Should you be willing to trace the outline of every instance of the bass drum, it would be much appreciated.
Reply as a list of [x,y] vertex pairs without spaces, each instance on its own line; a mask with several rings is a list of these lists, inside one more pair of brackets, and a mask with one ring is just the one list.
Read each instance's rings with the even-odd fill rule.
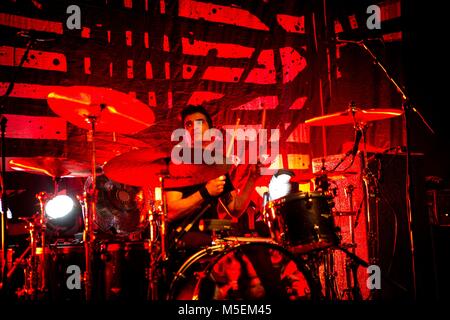
[[[96,204],[97,218],[95,222],[95,227],[104,235],[109,236],[113,236],[114,239],[119,238],[123,238],[127,240],[140,240],[143,231],[147,225],[147,209],[150,198],[148,189],[122,184],[109,179],[104,175],[99,175],[96,182],[97,188],[97,200]],[[92,185],[92,178],[90,177],[86,180],[85,189],[88,193]]]
[[307,265],[294,257],[289,251],[273,243],[259,241],[242,243],[211,246],[200,251],[190,257],[175,274],[169,290],[168,300],[254,300],[263,299],[286,300],[315,300],[321,289],[315,285],[311,274]]

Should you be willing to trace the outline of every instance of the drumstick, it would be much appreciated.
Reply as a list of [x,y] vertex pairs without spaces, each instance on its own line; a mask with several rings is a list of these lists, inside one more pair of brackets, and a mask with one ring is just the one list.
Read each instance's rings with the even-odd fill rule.
[[230,157],[232,150],[234,146],[234,141],[236,134],[236,132],[238,128],[240,122],[240,118],[237,118],[237,119],[233,132],[230,144],[229,145],[226,154],[226,159],[228,159]]
[[264,103],[262,117],[261,125],[261,129],[265,129],[266,117],[266,106]]

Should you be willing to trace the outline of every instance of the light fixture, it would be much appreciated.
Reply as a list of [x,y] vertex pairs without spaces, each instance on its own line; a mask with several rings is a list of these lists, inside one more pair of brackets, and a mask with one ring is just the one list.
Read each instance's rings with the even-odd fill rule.
[[[12,219],[13,215],[12,217],[12,213],[9,207],[7,210],[7,219]],[[0,198],[0,212],[2,215],[3,211],[2,202]]]
[[63,238],[72,237],[83,230],[83,219],[81,206],[79,200],[69,195],[57,195],[53,197],[39,197],[40,201],[43,201],[41,208],[43,208],[45,216],[45,223],[48,236],[52,238]]
[[287,195],[291,192],[292,188],[290,180],[294,175],[292,171],[284,169],[279,169],[272,177],[269,183],[269,194],[270,200],[274,200],[278,199]]
[[45,213],[49,219],[55,219],[62,218],[71,213],[75,206],[75,204],[71,197],[64,195],[59,195],[49,200],[45,205]]

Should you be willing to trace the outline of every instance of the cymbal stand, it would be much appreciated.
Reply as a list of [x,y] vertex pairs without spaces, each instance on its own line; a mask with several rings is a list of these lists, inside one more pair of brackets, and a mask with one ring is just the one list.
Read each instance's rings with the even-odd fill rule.
[[372,212],[372,209],[370,204],[370,200],[373,196],[374,184],[376,187],[376,181],[374,181],[375,178],[371,172],[368,167],[367,150],[367,141],[366,136],[368,125],[363,123],[359,123],[355,125],[355,130],[359,130],[362,132],[363,148],[362,171],[362,175],[364,194],[364,203],[366,215],[367,231],[368,236],[369,252],[369,257],[370,263],[378,265],[379,260],[378,225],[378,213],[379,212],[375,211],[375,216]]
[[[47,268],[46,267],[47,263],[46,236],[46,225],[45,206],[45,202],[47,199],[47,195],[45,192],[41,192],[36,196],[39,202],[40,208],[40,221],[39,221],[41,228],[41,236],[42,258],[41,257],[42,268],[40,269],[41,273],[41,283],[39,291],[46,294],[47,290],[46,272]],[[57,190],[56,179],[55,180],[55,195],[57,194]],[[34,245],[34,249],[36,249],[36,245]]]
[[28,280],[27,293],[31,295],[31,299],[37,299],[38,295],[39,279],[39,258],[37,255],[36,223],[30,224],[30,246],[31,250],[30,261],[28,276]]
[[[148,271],[148,283],[147,300],[158,300],[160,292],[158,286],[159,281],[165,277],[166,273],[164,264],[167,260],[168,256],[167,251],[167,245],[166,241],[167,237],[167,203],[165,194],[164,179],[164,175],[159,175],[160,188],[160,195],[155,192],[155,202],[150,206],[148,215],[149,223],[149,230],[150,234],[148,250],[149,249],[150,264]],[[159,231],[160,242],[158,247],[157,235]],[[162,269],[157,267],[161,264]]]
[[[345,291],[349,300],[362,300],[357,274],[358,266],[349,256],[346,256],[346,262],[345,266],[346,272],[346,277],[347,287]],[[356,252],[356,245],[357,247],[355,236],[353,220],[353,214],[354,210],[353,205],[353,196],[354,186],[350,184],[345,189],[345,193],[348,195],[350,211],[349,220],[349,231],[351,239],[351,243],[348,245],[351,247],[351,251],[355,256]]]
[[148,211],[149,233],[148,247],[149,259],[149,265],[147,273],[148,286],[147,297],[148,300],[158,300],[158,283],[159,275],[157,275],[157,271],[158,256],[157,256],[159,252],[157,244],[158,222],[158,211],[161,209],[157,207],[157,204],[152,202]]
[[85,291],[85,297],[88,302],[92,300],[93,283],[92,274],[92,266],[94,255],[94,242],[95,238],[94,229],[94,223],[96,220],[97,215],[96,210],[96,182],[97,178],[96,173],[96,160],[95,137],[97,116],[87,116],[86,121],[91,124],[91,128],[88,133],[88,139],[91,143],[91,148],[92,152],[91,156],[92,186],[87,195],[88,199],[88,207],[87,214],[85,217],[85,228],[83,234],[83,238],[85,250],[85,262],[86,270],[84,275]]
[[167,216],[167,203],[164,184],[164,177],[162,174],[159,178],[161,191],[161,207],[162,209],[160,215],[160,220],[161,244],[161,257],[162,261],[166,261],[167,259],[166,239],[166,235],[167,229],[166,230]]

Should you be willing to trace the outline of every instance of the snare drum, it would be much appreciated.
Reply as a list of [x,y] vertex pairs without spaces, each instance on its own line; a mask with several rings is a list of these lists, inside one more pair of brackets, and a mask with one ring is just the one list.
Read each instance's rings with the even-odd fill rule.
[[295,258],[291,252],[276,244],[265,241],[250,241],[241,243],[233,241],[205,248],[192,255],[179,269],[175,274],[168,293],[168,300],[256,300],[260,299],[289,300],[310,300],[317,296],[319,292],[317,285],[315,285],[307,265]]
[[307,252],[311,250],[321,249],[338,244],[338,238],[332,214],[332,209],[334,205],[332,196],[321,192],[297,192],[267,203],[265,210],[265,219],[270,229],[272,238],[278,243],[285,245],[293,249],[297,252]]

